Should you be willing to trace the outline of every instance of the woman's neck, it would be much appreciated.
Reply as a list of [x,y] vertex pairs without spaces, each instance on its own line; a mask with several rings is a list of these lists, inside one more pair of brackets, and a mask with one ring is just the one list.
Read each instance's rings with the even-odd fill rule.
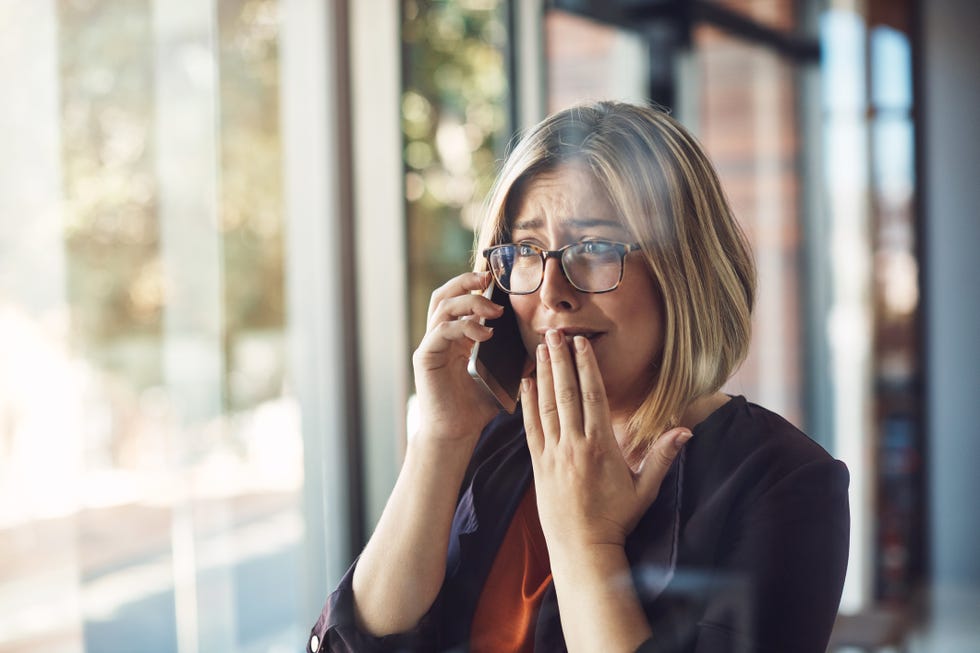
[[681,418],[679,426],[683,426],[692,429],[706,419],[713,413],[728,402],[732,398],[726,394],[719,391],[712,394],[701,397],[697,399],[688,406]]
[[[698,398],[687,406],[679,422],[671,426],[683,426],[692,429],[725,404],[732,398],[721,391]],[[629,442],[629,426],[630,414],[614,413],[611,417],[613,432],[622,450]]]

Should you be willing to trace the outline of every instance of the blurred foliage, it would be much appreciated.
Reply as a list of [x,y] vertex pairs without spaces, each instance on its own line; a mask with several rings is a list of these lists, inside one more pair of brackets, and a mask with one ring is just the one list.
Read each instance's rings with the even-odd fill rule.
[[427,306],[432,289],[470,267],[474,228],[483,199],[488,192],[509,137],[509,92],[507,78],[507,3],[502,0],[403,0],[403,24],[402,28],[404,69],[402,111],[408,228],[411,343],[418,343],[424,333]]
[[[104,367],[121,374],[139,389],[162,383],[160,356],[167,283],[160,257],[159,197],[154,167],[154,61],[153,6],[149,0],[63,0],[59,3],[60,75],[69,296],[75,345]],[[217,0],[218,126],[218,220],[222,239],[224,357],[227,378],[234,372],[236,343],[248,332],[281,330],[284,324],[283,230],[278,101],[278,21],[276,0]],[[281,390],[281,379],[270,379],[268,394]],[[141,355],[125,354],[136,346]],[[147,356],[147,346],[158,352]]]
[[260,328],[281,328],[284,323],[284,280],[281,158],[278,104],[278,29],[276,1],[272,0],[222,0],[219,5],[220,97],[220,221],[224,236],[225,315],[228,332]]
[[110,341],[121,336],[157,334],[160,330],[159,231],[155,211],[156,189],[152,151],[153,51],[146,46],[153,41],[150,9],[141,3],[87,2],[61,2],[59,19],[63,158],[69,293],[75,334],[85,343]]
[[[68,278],[75,346],[105,368],[121,374],[139,389],[159,384],[167,283],[160,253],[159,192],[154,166],[154,63],[153,4],[148,0],[61,0],[59,7],[60,68]],[[429,294],[436,286],[469,267],[473,227],[509,136],[508,111],[506,4],[503,0],[403,0],[404,89],[402,104],[410,270],[412,343],[421,339]],[[218,219],[222,236],[223,324],[225,378],[233,377],[240,340],[248,333],[281,331],[284,324],[282,188],[278,106],[278,29],[276,0],[217,0],[218,135]]]

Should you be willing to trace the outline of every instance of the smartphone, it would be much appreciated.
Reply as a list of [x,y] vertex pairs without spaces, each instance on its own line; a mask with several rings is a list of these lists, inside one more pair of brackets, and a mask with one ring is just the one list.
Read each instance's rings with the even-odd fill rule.
[[500,407],[509,413],[514,413],[520,392],[521,379],[527,364],[528,357],[519,330],[515,314],[511,306],[509,295],[500,290],[496,283],[492,281],[482,295],[505,309],[500,318],[479,321],[494,329],[492,337],[488,341],[474,343],[469,360],[468,369],[470,376],[493,396]]

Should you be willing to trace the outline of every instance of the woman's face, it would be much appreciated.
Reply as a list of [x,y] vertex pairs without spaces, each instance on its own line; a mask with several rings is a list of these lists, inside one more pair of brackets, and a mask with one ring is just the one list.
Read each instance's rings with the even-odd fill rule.
[[[635,251],[626,256],[623,280],[616,290],[599,295],[579,292],[567,281],[556,258],[547,260],[541,289],[530,295],[511,295],[510,299],[518,320],[524,344],[531,357],[549,329],[560,329],[569,337],[580,333],[589,336],[596,354],[612,412],[627,415],[637,408],[649,390],[663,346],[663,316],[661,296],[639,252]],[[513,242],[530,242],[550,251],[581,240],[601,239],[630,243],[633,239],[591,173],[579,164],[565,164],[551,171],[540,173],[526,183],[514,206],[511,230]]]

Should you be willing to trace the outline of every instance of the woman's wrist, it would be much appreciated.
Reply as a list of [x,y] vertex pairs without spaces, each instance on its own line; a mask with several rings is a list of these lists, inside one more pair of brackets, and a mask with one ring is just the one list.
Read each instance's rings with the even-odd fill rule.
[[624,547],[616,543],[556,550],[557,558],[552,556],[552,572],[567,640],[576,641],[579,650],[633,651],[652,634],[636,592]]
[[472,455],[480,433],[465,437],[443,437],[423,429],[408,439],[404,464],[406,472],[417,481],[423,479],[429,479],[422,484],[428,486],[437,485],[450,491],[451,496],[455,497]]
[[450,458],[465,457],[468,462],[482,431],[470,428],[466,429],[454,428],[452,430],[428,427],[423,426],[408,438],[407,451],[414,451],[427,457]]
[[447,548],[456,499],[476,438],[440,438],[421,430],[408,440],[404,462],[386,508],[354,571],[353,585],[358,623],[365,631],[377,636],[406,631],[415,625],[435,599],[444,578]]
[[613,576],[622,571],[628,574],[629,565],[624,546],[619,544],[576,544],[566,543],[560,546],[549,547],[549,556],[552,572],[557,581],[561,578],[576,584],[581,582],[601,584],[607,581],[613,582]]

